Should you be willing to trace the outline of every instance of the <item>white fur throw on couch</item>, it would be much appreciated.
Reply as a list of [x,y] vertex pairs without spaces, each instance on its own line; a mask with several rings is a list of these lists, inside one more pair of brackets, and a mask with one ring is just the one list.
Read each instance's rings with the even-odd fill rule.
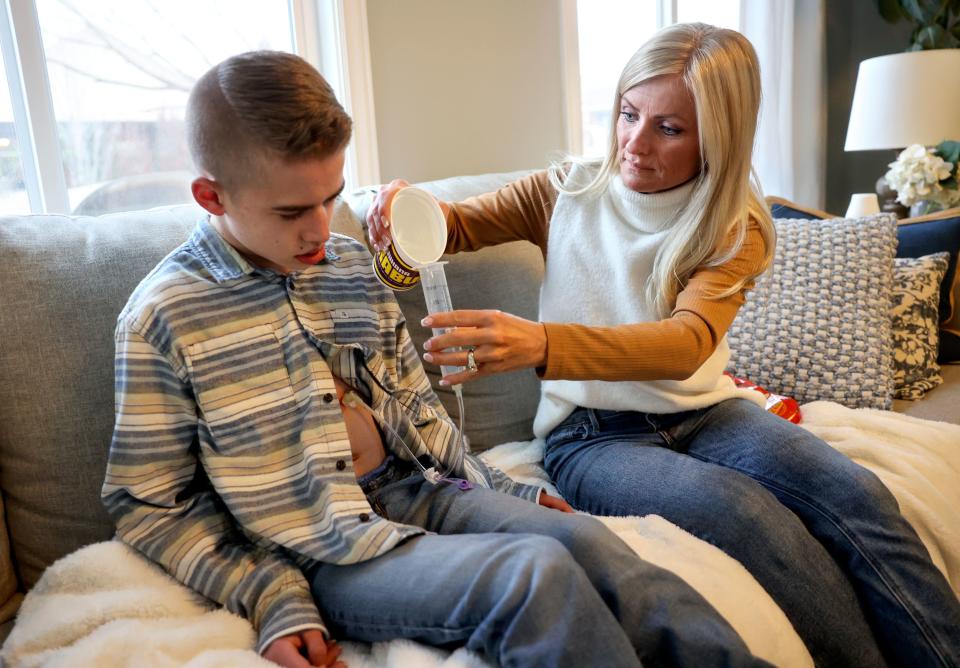
[[[215,610],[130,549],[115,541],[85,547],[52,565],[24,600],[16,625],[0,653],[4,666],[20,667],[114,666],[216,668],[264,668],[271,665],[253,653],[254,633],[248,622],[223,610]],[[848,409],[826,401],[804,405],[804,426],[859,463],[875,471],[896,496],[906,517],[915,527],[937,566],[946,574],[956,592],[960,592],[960,523],[955,512],[960,505],[960,428],[882,411]],[[740,564],[658,516],[639,518],[600,518],[645,559],[673,571],[702,593],[742,636],[753,653],[778,666],[812,666],[810,656],[782,612]],[[489,664],[462,648],[452,654],[407,641],[398,640],[371,646],[344,642],[344,659],[351,668],[427,666],[450,668],[480,668]],[[483,456],[518,480],[549,485],[541,465],[542,441],[500,445]]]

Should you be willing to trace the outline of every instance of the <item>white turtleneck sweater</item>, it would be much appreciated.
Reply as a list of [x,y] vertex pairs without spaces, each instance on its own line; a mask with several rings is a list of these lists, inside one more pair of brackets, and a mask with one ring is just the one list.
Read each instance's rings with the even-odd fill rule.
[[[657,253],[676,214],[689,197],[693,184],[686,184],[662,193],[644,194],[629,190],[617,175],[603,195],[596,198],[567,196],[561,193],[556,202],[550,224],[544,281],[541,291],[539,320],[543,322],[579,323],[590,326],[613,326],[659,319],[644,293]],[[658,413],[671,413],[705,407],[733,397],[746,397],[763,404],[760,393],[737,389],[731,379],[723,374],[729,359],[729,347],[725,335],[707,361],[688,379],[631,381],[544,380],[533,430],[538,437],[545,437],[578,407]]]

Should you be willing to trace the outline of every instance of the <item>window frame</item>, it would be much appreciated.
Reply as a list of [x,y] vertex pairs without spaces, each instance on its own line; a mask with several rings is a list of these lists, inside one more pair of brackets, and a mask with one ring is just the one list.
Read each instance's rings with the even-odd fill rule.
[[2,0],[0,23],[0,40],[3,44],[3,56],[20,152],[21,165],[31,211],[35,213],[48,212],[65,213],[69,211],[69,200],[42,42],[38,15],[33,1]]

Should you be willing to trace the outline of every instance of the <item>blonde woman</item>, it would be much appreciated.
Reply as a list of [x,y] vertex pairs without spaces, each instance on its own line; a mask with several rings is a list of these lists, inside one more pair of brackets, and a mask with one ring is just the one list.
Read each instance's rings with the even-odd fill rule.
[[[455,204],[441,203],[447,215],[449,253],[521,239],[538,244],[547,260],[538,323],[495,311],[457,311],[427,318],[425,326],[462,328],[425,342],[427,362],[468,368],[444,380],[451,384],[522,368],[535,368],[544,383],[533,430],[546,440],[545,467],[573,507],[599,515],[661,515],[738,558],[784,609],[819,665],[959,665],[960,605],[881,481],[804,430],[763,410],[758,392],[737,389],[723,373],[730,355],[725,334],[757,277],[769,266],[775,245],[773,224],[757,185],[751,182],[751,157],[760,100],[759,66],[752,45],[739,33],[701,24],[680,24],[660,31],[627,62],[618,85],[609,153],[603,161],[576,161],[528,176],[495,192]],[[382,213],[403,180],[383,188],[367,215],[372,242],[383,248],[388,232]],[[462,345],[470,352],[443,352]]]

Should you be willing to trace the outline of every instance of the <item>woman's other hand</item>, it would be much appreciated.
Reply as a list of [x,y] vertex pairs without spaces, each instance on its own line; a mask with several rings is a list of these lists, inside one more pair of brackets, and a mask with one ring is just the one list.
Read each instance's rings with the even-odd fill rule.
[[567,513],[573,513],[574,509],[563,499],[558,497],[553,496],[545,492],[541,492],[539,500],[539,505]]
[[[453,385],[469,381],[479,377],[522,369],[540,367],[546,364],[547,345],[546,332],[542,324],[496,310],[460,310],[430,315],[421,322],[423,326],[431,328],[457,328],[452,331],[433,337],[425,342],[425,361],[442,366],[465,367],[463,372],[444,377],[440,384]],[[478,369],[472,373],[469,369],[469,353],[471,349]],[[463,347],[459,352],[443,352],[449,348]]]
[[392,243],[387,215],[392,198],[399,190],[410,185],[407,181],[400,179],[395,179],[388,184],[381,186],[368,209],[367,216],[368,235],[371,243],[375,250],[383,250]]

